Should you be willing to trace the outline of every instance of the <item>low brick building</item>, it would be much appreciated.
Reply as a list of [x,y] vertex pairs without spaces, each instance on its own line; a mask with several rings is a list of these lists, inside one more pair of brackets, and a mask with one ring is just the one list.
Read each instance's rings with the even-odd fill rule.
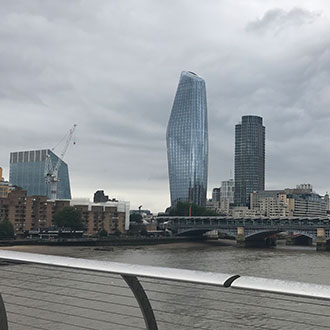
[[111,201],[103,203],[94,203],[77,201],[63,200],[49,201],[46,196],[27,196],[27,192],[21,188],[17,188],[10,192],[6,198],[0,198],[0,221],[5,220],[9,220],[13,225],[16,234],[22,234],[26,231],[48,228],[54,225],[54,214],[65,207],[72,206],[81,212],[82,219],[85,233],[89,235],[97,235],[103,228],[110,234],[117,232],[125,233],[129,228],[129,203],[125,202]]
[[102,229],[106,230],[109,234],[113,234],[117,231],[124,233],[129,229],[129,203],[127,202],[110,201],[102,203],[91,203],[88,201],[83,202],[78,200],[71,201],[71,205],[81,212],[83,222],[85,227],[85,231],[90,235],[94,235],[101,231]]

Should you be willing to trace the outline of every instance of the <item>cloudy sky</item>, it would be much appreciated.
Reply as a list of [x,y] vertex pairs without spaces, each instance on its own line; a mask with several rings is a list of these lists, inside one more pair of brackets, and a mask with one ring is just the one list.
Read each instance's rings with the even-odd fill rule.
[[112,197],[131,201],[132,209],[140,205],[153,211],[163,211],[169,204],[169,191],[165,135],[168,120],[181,70],[194,71],[205,79],[207,88],[210,149],[209,154],[209,192],[223,180],[228,179],[233,168],[234,126],[245,113],[263,116],[266,129],[266,188],[271,189],[292,187],[300,183],[311,183],[317,192],[323,194],[330,189],[330,2],[317,0],[251,0],[167,0],[0,0],[0,141],[1,145],[0,164],[3,168],[5,179],[9,178],[9,152],[16,151],[50,148],[56,145],[74,123],[78,124],[75,145],[71,145],[64,159],[69,165],[73,197],[92,197],[95,190],[102,189]]

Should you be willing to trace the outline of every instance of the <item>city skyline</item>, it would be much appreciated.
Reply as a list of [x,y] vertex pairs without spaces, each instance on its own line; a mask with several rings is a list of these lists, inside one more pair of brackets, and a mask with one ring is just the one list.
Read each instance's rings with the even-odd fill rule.
[[74,122],[78,124],[76,145],[70,149],[64,159],[70,168],[72,197],[91,197],[94,191],[101,189],[111,196],[121,200],[130,200],[133,209],[140,205],[154,211],[162,211],[170,205],[167,167],[165,133],[178,75],[183,69],[199,73],[206,81],[208,90],[209,142],[209,165],[208,194],[224,180],[228,179],[233,168],[234,126],[242,115],[253,114],[263,117],[267,125],[266,189],[280,189],[294,186],[298,183],[310,182],[321,195],[330,189],[326,178],[330,160],[329,107],[330,66],[327,54],[329,50],[330,3],[326,1],[257,1],[250,3],[177,1],[171,8],[160,1],[142,1],[138,4],[128,1],[117,3],[105,1],[68,3],[60,0],[52,3],[35,1],[23,2],[14,0],[2,3],[0,41],[1,57],[0,102],[2,118],[0,129],[2,148],[0,163],[4,171],[3,176],[9,180],[9,153],[14,150],[46,149],[54,146]]

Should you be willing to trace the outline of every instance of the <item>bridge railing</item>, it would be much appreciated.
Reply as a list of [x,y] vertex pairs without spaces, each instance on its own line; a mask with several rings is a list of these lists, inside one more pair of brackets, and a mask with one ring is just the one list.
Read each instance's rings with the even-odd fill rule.
[[184,329],[317,329],[330,328],[330,286],[286,281],[218,273],[159,267],[137,265],[73,258],[7,251],[1,250],[0,255],[0,290],[4,301],[0,305],[0,330],[8,329],[7,322],[12,330],[41,330],[114,329],[118,330],[141,329],[155,330]]

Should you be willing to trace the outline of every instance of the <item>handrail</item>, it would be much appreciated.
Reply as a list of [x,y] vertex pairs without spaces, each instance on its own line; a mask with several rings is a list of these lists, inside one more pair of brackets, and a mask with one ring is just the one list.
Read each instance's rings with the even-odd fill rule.
[[281,280],[231,274],[172,268],[141,265],[86,259],[21,252],[2,250],[0,252],[0,259],[41,264],[85,270],[103,272],[115,274],[167,280],[179,281],[183,282],[212,285],[226,287],[276,293],[314,298],[330,299],[330,286],[311,283]]
[[[241,290],[255,291],[308,298],[330,300],[330,285],[324,285],[281,280],[245,276],[240,276],[237,274],[228,274],[181,269],[128,264],[115,262],[102,261],[78,258],[64,257],[21,252],[0,250],[0,259],[30,264],[39,264],[49,266],[63,267],[63,271],[68,272],[64,268],[98,272],[103,272],[102,277],[108,274],[113,274],[120,275],[125,281],[133,293],[135,297],[143,316],[145,324],[147,330],[157,330],[158,326],[151,303],[157,301],[157,299],[149,299],[138,277],[153,279],[166,280],[208,285],[226,288],[224,291],[234,294]],[[7,321],[5,307],[0,312],[0,319]],[[15,311],[8,311],[13,314]]]
[[287,295],[299,296],[303,297],[323,299],[330,300],[330,286],[311,283],[290,281],[246,276],[241,276],[234,281],[231,285],[231,288],[242,289],[265,292],[276,293]]
[[137,276],[150,278],[170,280],[212,285],[223,286],[227,287],[232,280],[236,279],[238,275],[234,274],[228,274],[209,272],[190,270],[172,268],[141,265],[86,259],[48,255],[21,252],[0,250],[0,258],[10,260],[33,263],[72,268],[84,270],[104,272],[115,274]]

